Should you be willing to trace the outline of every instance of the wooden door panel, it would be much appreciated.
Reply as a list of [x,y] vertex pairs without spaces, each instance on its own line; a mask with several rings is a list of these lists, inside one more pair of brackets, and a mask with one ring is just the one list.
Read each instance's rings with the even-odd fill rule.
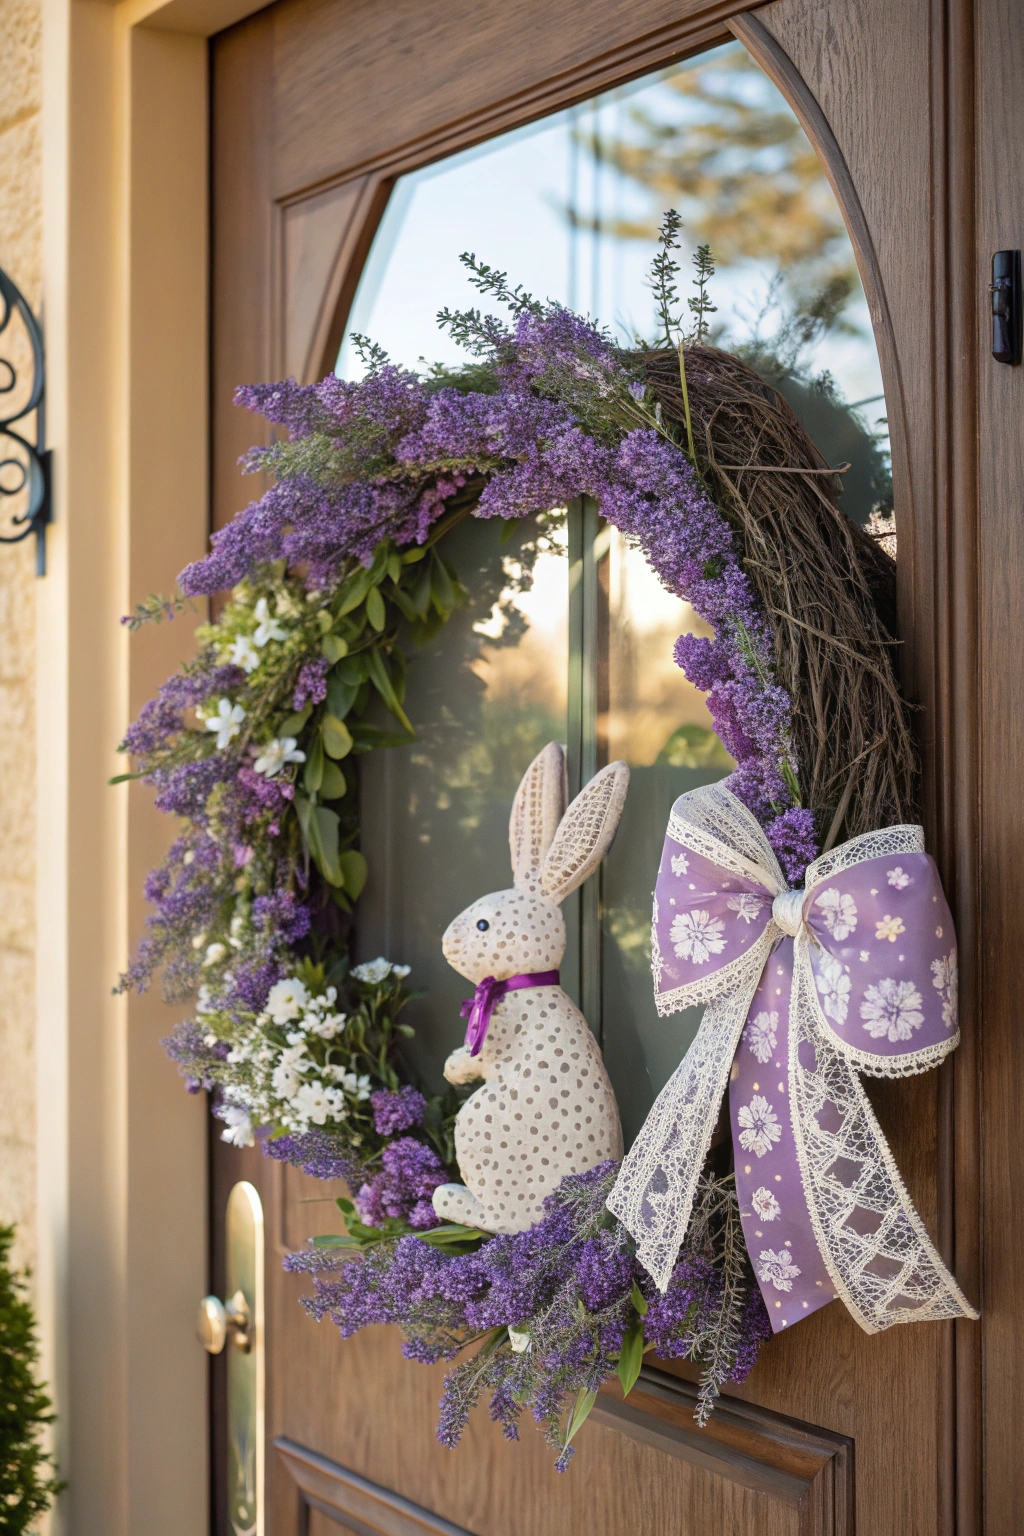
[[282,277],[280,334],[282,345],[280,374],[304,380],[321,378],[333,363],[342,337],[337,332],[337,316],[348,311],[353,293],[349,288],[356,280],[377,223],[376,209],[387,196],[377,177],[368,176],[336,184],[312,196],[283,206],[280,213],[280,266]]
[[[999,249],[1024,248],[1024,169],[1021,164],[1024,112],[1020,84],[1024,67],[1024,35],[1019,7],[981,0],[976,45],[977,101],[962,103],[967,145],[973,106],[979,126],[976,188],[977,241],[959,269],[966,313],[964,350],[975,345],[982,364],[978,395],[978,483],[962,512],[978,519],[982,730],[978,733],[982,795],[981,858],[985,874],[978,925],[985,1000],[981,1122],[984,1127],[984,1185],[972,1215],[975,1237],[981,1212],[985,1237],[983,1336],[986,1401],[984,1428],[984,1493],[991,1536],[1009,1536],[1020,1529],[1024,1494],[1024,1466],[1020,1446],[1024,1406],[1021,1340],[1024,1329],[1024,1227],[1020,1214],[1022,1155],[1020,1093],[1022,1041],[1018,966],[1021,870],[1024,866],[1024,799],[1019,790],[1024,757],[1024,659],[1018,642],[1024,549],[1024,433],[1024,369],[998,364],[989,356],[991,255]],[[970,1357],[957,1359],[958,1379],[978,1369],[976,1340]],[[958,31],[955,42],[969,51],[972,39]]]
[[[480,1415],[455,1456],[432,1440],[441,1373],[403,1362],[393,1333],[341,1341],[329,1324],[315,1326],[296,1305],[306,1283],[271,1266],[271,1432],[344,1469],[482,1536],[584,1532],[853,1532],[853,1444],[857,1449],[857,1502],[862,1532],[932,1535],[974,1518],[971,1453],[954,1492],[954,1329],[934,1323],[867,1338],[838,1305],[824,1310],[766,1348],[753,1374],[703,1433],[688,1424],[685,1383],[650,1376],[625,1405],[603,1396],[568,1476],[555,1476],[550,1453],[530,1427],[514,1448]],[[284,0],[214,41],[214,516],[220,525],[250,496],[233,464],[253,436],[254,419],[227,406],[233,384],[283,369],[310,380],[330,366],[361,265],[394,175],[729,36],[731,5],[599,0],[554,11],[539,0],[477,1]],[[974,1092],[975,683],[973,522],[951,510],[963,479],[964,400],[940,387],[956,342],[957,315],[936,301],[951,264],[949,168],[944,127],[951,63],[935,0],[779,0],[730,24],[787,95],[821,153],[847,216],[874,315],[891,416],[899,534],[904,687],[921,705],[927,827],[950,893],[962,942],[965,1042],[953,1064],[917,1080],[871,1086],[871,1096],[913,1197],[944,1251],[952,1252],[969,1294],[976,1295]],[[245,1175],[264,1191],[278,1255],[329,1223],[303,1202],[323,1192],[300,1174],[217,1146],[218,1190]],[[296,1454],[273,1459],[274,1536],[300,1529]],[[973,1412],[978,1329],[961,1324],[959,1404],[966,1424]],[[306,1513],[310,1532],[339,1527],[319,1494]],[[967,1217],[954,1226],[953,1170]]]
[[[647,1369],[625,1403],[616,1386],[605,1391],[577,1439],[579,1449],[568,1475],[554,1473],[554,1454],[528,1420],[519,1445],[509,1445],[483,1411],[475,1416],[458,1451],[443,1448],[433,1435],[445,1366],[426,1368],[403,1360],[396,1331],[380,1329],[343,1341],[330,1324],[318,1325],[300,1307],[309,1282],[282,1270],[280,1259],[299,1244],[299,1233],[336,1227],[323,1184],[261,1156],[257,1149],[224,1148],[216,1157],[213,1195],[214,1289],[223,1288],[223,1210],[232,1185],[242,1177],[256,1184],[263,1202],[267,1237],[268,1492],[270,1536],[332,1536],[337,1529],[401,1536],[432,1532],[484,1536],[618,1536],[633,1530],[657,1536],[854,1536],[853,1441],[740,1400],[725,1399],[704,1432],[693,1423],[696,1387],[660,1369]],[[223,1448],[215,1443],[216,1499],[223,1484]],[[222,1396],[224,1356],[214,1359],[215,1401]]]

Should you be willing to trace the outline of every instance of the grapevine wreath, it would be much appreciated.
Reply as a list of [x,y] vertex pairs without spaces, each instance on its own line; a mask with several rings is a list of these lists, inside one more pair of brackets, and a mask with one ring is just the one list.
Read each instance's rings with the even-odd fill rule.
[[[208,1090],[226,1139],[346,1184],[345,1228],[286,1261],[314,1278],[308,1309],[350,1334],[369,1324],[395,1323],[410,1359],[449,1360],[438,1437],[453,1446],[482,1392],[510,1439],[528,1408],[567,1466],[575,1434],[609,1375],[631,1390],[646,1351],[701,1363],[700,1423],[723,1383],[742,1380],[770,1335],[838,1295],[868,1331],[920,1317],[975,1315],[933,1249],[866,1100],[857,1074],[924,1071],[957,1043],[953,924],[915,821],[916,757],[895,671],[895,564],[879,541],[840,512],[841,471],[828,467],[780,395],[742,359],[708,344],[710,254],[698,251],[695,298],[678,298],[677,217],[668,215],[653,273],[662,334],[624,351],[587,319],[509,287],[504,275],[465,257],[472,281],[512,319],[471,310],[438,317],[472,359],[460,370],[405,371],[361,337],[364,379],[245,386],[235,398],[284,432],[245,464],[274,483],[214,538],[211,554],[184,570],[176,598],[148,600],[128,623],[171,617],[189,600],[229,593],[216,619],[198,630],[199,652],[143,709],[121,746],[181,831],[145,889],[154,912],[122,987],[146,987],[158,970],[169,999],[197,999],[166,1045],[193,1090]],[[464,517],[529,520],[541,546],[570,502],[584,495],[645,556],[663,584],[712,627],[714,638],[680,635],[674,659],[707,698],[719,737],[737,765],[727,780],[676,802],[655,894],[652,958],[659,1012],[706,1003],[702,1029],[624,1160],[580,1161],[524,1231],[441,1219],[434,1194],[461,1179],[455,1150],[465,1087],[431,1095],[403,1063],[408,968],[384,960],[349,965],[352,913],[369,874],[360,832],[357,759],[414,738],[405,707],[407,661],[436,635],[467,594],[447,553],[449,534]],[[496,998],[480,983],[470,1023],[481,1039]],[[730,1075],[731,1139],[712,1136]]]

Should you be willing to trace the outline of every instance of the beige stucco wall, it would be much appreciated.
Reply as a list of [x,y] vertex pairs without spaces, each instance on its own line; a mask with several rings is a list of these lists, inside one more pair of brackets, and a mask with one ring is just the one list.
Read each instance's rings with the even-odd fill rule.
[[[17,1258],[34,1265],[36,1251],[35,1064],[35,771],[34,680],[35,590],[34,539],[0,550],[0,1083],[0,1222],[18,1223]],[[38,313],[42,292],[41,83],[41,15],[38,0],[0,0],[0,262]],[[24,349],[19,346],[8,355],[22,363]]]

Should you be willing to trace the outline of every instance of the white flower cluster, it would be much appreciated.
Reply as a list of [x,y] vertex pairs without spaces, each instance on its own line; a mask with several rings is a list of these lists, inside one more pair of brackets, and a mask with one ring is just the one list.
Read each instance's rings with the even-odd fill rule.
[[364,963],[354,967],[351,974],[356,979],[369,984],[379,984],[392,974],[403,981],[410,973],[410,966],[393,964],[381,956],[373,961]]
[[[337,989],[330,986],[322,993],[314,992],[300,976],[289,976],[270,987],[264,1010],[247,1024],[225,1009],[219,993],[230,972],[200,987],[196,1012],[209,1032],[205,1036],[206,1046],[231,1045],[213,1073],[224,1094],[217,1113],[226,1125],[222,1139],[240,1147],[254,1144],[254,1127],[269,1126],[299,1136],[314,1127],[344,1125],[346,1139],[357,1147],[371,1124],[368,1101],[375,1085],[371,1076],[359,1070],[360,1060],[346,1035],[347,1015],[337,1009]],[[403,982],[411,968],[380,957],[353,968],[351,977],[365,986],[378,987],[390,977]],[[192,942],[198,950],[206,949],[203,964],[217,964],[230,953],[224,944],[206,945],[207,935],[200,932]],[[233,919],[228,944],[235,946],[248,914],[246,910]]]
[[[337,991],[331,986],[321,995],[311,994],[301,978],[291,977],[277,982],[269,992],[265,1009],[248,1029],[238,1032],[224,1065],[237,1069],[237,1080],[225,1085],[225,1103],[220,1117],[228,1122],[222,1138],[239,1146],[252,1144],[253,1125],[272,1124],[294,1134],[303,1134],[312,1127],[347,1121],[354,1106],[368,1101],[372,1088],[370,1076],[353,1071],[350,1064],[332,1059],[332,1043],[342,1033],[347,1015],[336,1010]],[[209,1011],[209,998],[201,994],[199,1011]],[[280,1045],[280,1030],[284,1029],[286,1044]]]
[[[253,612],[255,627],[252,633],[237,633],[223,658],[251,675],[261,663],[265,649],[271,642],[278,644],[288,641],[290,630],[281,620],[298,617],[299,610],[291,594],[283,587],[276,595],[273,614],[266,597],[259,597]],[[228,697],[222,697],[206,712],[196,711],[208,730],[215,733],[217,750],[226,751],[238,735],[247,716],[244,707]],[[298,749],[295,736],[274,737],[262,745],[254,764],[255,771],[269,778],[275,777],[287,764],[305,762],[305,753]]]
[[280,643],[288,639],[288,629],[281,623],[282,619],[295,616],[295,606],[286,592],[280,592],[275,601],[275,614],[271,615],[267,598],[261,597],[256,603],[254,613],[256,626],[252,634],[238,634],[232,644],[227,658],[234,664],[241,667],[250,674],[259,666],[261,659],[259,652],[270,642]]

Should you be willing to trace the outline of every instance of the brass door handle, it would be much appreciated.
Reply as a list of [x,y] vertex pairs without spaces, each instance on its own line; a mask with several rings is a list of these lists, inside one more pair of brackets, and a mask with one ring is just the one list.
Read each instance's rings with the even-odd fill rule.
[[197,1322],[198,1338],[210,1355],[222,1353],[229,1336],[236,1347],[244,1353],[248,1353],[252,1346],[251,1311],[245,1296],[239,1288],[225,1304],[215,1295],[205,1296],[200,1303]]

